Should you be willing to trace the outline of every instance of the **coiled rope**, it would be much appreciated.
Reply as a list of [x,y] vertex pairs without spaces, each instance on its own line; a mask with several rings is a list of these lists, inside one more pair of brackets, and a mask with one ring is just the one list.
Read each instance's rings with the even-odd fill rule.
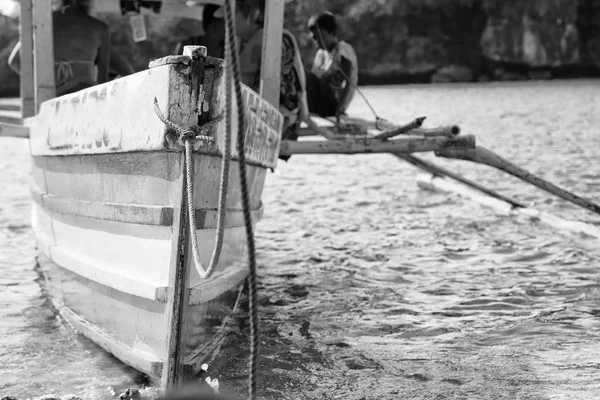
[[[227,65],[234,78],[234,84],[238,115],[238,127],[237,146],[239,161],[239,171],[241,196],[247,241],[249,265],[249,295],[250,329],[251,338],[250,347],[249,386],[249,398],[252,400],[256,399],[257,379],[258,334],[257,295],[257,278],[256,255],[252,222],[251,218],[249,194],[246,170],[245,141],[245,116],[241,84],[241,77],[234,17],[234,0],[224,0],[224,6],[226,25],[226,37]],[[227,92],[228,98],[231,92]]]
[[197,236],[194,196],[194,171],[192,149],[193,143],[197,141],[212,142],[214,138],[206,134],[211,126],[215,125],[220,119],[220,117],[200,127],[183,128],[169,121],[160,110],[156,97],[154,103],[154,109],[157,116],[164,124],[178,133],[180,143],[182,142],[185,148],[186,195],[189,223],[189,227],[194,263],[201,278],[205,279],[211,276],[220,258],[225,230],[225,221],[227,209],[227,196],[229,177],[231,150],[230,118],[231,111],[227,108],[226,131],[224,135],[223,154],[221,166],[221,174],[218,207],[218,215],[216,231],[216,241],[208,267],[204,268],[201,262]]

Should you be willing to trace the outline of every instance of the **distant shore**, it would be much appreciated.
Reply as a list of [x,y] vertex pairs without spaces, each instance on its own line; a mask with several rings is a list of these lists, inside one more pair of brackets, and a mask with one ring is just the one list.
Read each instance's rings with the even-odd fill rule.
[[[445,82],[432,82],[432,77],[436,71],[418,74],[388,73],[386,74],[375,74],[363,73],[359,74],[359,86],[375,86],[417,84],[456,83],[473,83],[496,82],[522,81],[565,80],[600,79],[600,70],[583,67],[573,67],[550,70],[550,74],[541,74],[537,77],[535,73],[521,72],[508,72],[506,79],[496,79],[485,73],[480,75],[473,80],[467,81]],[[12,98],[18,99],[19,95],[18,90],[0,90],[0,106],[0,110],[13,110],[18,103],[15,99],[14,103],[6,101]]]

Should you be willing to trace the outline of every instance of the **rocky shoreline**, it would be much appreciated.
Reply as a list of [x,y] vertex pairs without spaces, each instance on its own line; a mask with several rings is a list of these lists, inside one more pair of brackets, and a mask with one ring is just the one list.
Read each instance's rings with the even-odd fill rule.
[[[361,0],[307,0],[288,4],[286,11],[286,25],[296,36],[307,65],[311,63],[315,47],[304,26],[309,16],[326,8],[344,16],[342,23],[342,36],[355,47],[360,63],[360,85],[505,81],[600,77],[600,2],[588,0],[410,0],[399,2],[392,0],[369,1]],[[149,41],[134,44],[131,37],[128,19],[117,15],[96,15],[108,23],[112,31],[112,43],[122,55],[131,61],[136,70],[145,69],[150,60],[172,53],[178,41],[198,31],[199,23],[195,21],[146,15]],[[0,15],[0,65],[5,65],[10,51],[18,39],[18,21]],[[17,96],[19,88],[18,76],[8,68],[2,67],[0,71],[0,96]]]

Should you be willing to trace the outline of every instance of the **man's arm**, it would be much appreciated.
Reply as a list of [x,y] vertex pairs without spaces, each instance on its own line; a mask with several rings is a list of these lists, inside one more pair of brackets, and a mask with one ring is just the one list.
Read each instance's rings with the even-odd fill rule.
[[15,46],[11,52],[11,53],[8,59],[8,64],[10,68],[18,74],[20,75],[20,51],[21,45],[20,40]]
[[116,50],[111,48],[109,64],[112,70],[116,72],[120,76],[126,76],[135,73],[133,68],[124,57],[121,56]]
[[108,81],[109,77],[110,51],[110,35],[107,27],[101,34],[101,42],[98,55],[98,72],[97,83],[104,83]]
[[351,84],[352,84],[350,79],[352,71],[352,65],[351,61],[346,58],[342,56],[341,59],[341,63],[340,67],[344,75],[345,87],[343,88],[338,107],[338,110],[336,110],[336,116],[338,116],[344,112],[344,105],[346,104],[351,88]]

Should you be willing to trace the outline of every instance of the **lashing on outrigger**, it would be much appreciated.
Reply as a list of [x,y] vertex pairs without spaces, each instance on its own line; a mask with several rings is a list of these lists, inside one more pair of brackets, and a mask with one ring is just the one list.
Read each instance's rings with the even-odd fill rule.
[[455,125],[430,128],[422,128],[424,117],[420,117],[404,125],[395,125],[380,118],[374,121],[345,116],[336,120],[332,118],[322,119],[317,116],[312,116],[300,130],[300,136],[321,136],[328,140],[311,140],[295,142],[282,141],[280,153],[285,155],[300,154],[351,154],[388,153],[410,164],[429,175],[419,179],[419,186],[425,189],[454,192],[473,199],[504,213],[517,212],[557,228],[588,235],[600,239],[600,226],[579,221],[569,221],[535,209],[530,205],[508,197],[427,160],[417,157],[413,153],[433,152],[437,157],[467,161],[491,167],[515,177],[542,190],[596,214],[600,214],[600,206],[592,201],[575,194],[525,170],[488,149],[477,145],[475,135],[460,135],[460,127]]

